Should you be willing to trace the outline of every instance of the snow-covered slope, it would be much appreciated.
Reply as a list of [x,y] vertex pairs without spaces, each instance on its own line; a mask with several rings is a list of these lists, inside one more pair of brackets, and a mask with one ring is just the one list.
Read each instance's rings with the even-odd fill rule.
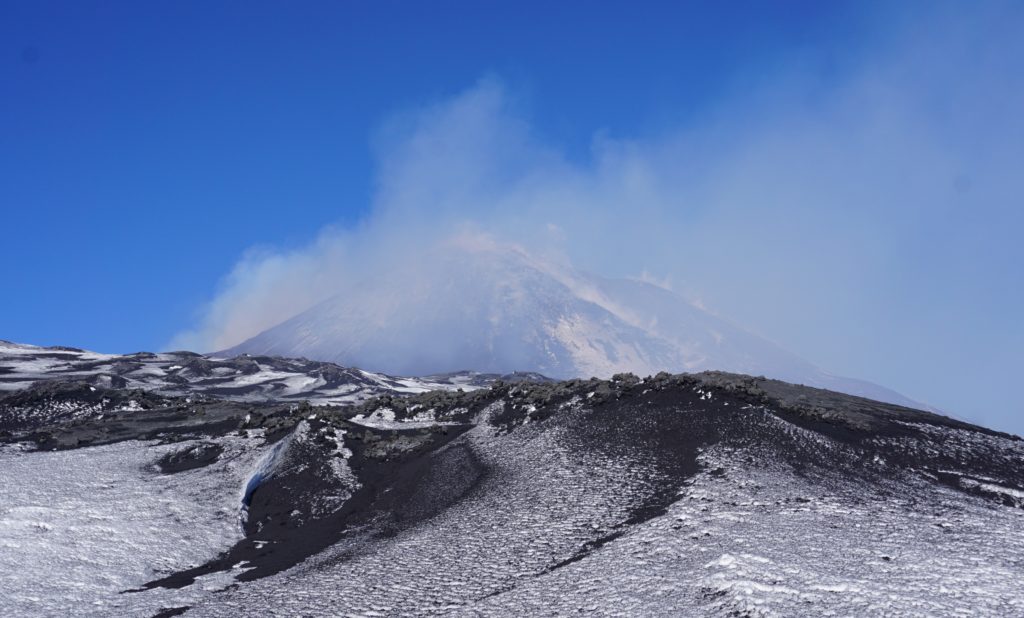
[[[619,616],[1018,616],[1024,614],[1024,445],[1020,439],[937,415],[821,390],[737,375],[710,373],[637,379],[503,383],[467,392],[449,390],[370,399],[357,406],[308,408],[274,402],[167,401],[167,406],[44,423],[28,434],[0,439],[0,616],[404,616],[612,615]],[[12,392],[31,404],[34,390]]]
[[[101,354],[68,347],[46,348],[0,341],[0,394],[55,381],[84,383],[93,387],[123,391],[139,390],[154,395],[181,397],[207,396],[236,401],[308,401],[314,404],[338,404],[358,402],[372,396],[390,393],[405,394],[460,388],[470,390],[487,384],[500,376],[468,371],[422,378],[402,378],[303,359],[240,356],[235,358],[213,358],[189,352],[141,353],[122,355]],[[544,379],[540,376],[508,375],[505,379]],[[132,399],[126,397],[124,405],[130,407]]]
[[231,356],[243,353],[309,358],[400,375],[424,375],[470,368],[485,372],[535,371],[554,378],[607,377],[624,371],[648,376],[660,372],[720,370],[772,377],[906,405],[919,405],[890,390],[871,383],[834,376],[774,344],[694,306],[669,290],[637,280],[607,280],[541,261],[512,246],[446,246],[421,264],[406,264],[332,298],[222,353]]

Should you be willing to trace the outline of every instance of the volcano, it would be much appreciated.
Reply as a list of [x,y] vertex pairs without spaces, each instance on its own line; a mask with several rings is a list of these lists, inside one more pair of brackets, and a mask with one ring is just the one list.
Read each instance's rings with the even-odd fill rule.
[[833,375],[783,348],[701,308],[668,289],[641,280],[604,278],[537,258],[514,246],[462,245],[441,248],[420,263],[406,264],[372,277],[217,355],[227,357],[242,355],[301,357],[395,375],[434,375],[470,369],[488,373],[535,372],[557,379],[599,377],[628,372],[646,376],[661,372],[718,370],[769,377],[915,407],[923,406],[883,386]]

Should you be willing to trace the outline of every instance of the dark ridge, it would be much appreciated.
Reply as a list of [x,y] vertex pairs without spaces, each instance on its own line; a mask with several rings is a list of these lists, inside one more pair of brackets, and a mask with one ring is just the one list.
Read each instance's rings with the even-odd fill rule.
[[48,426],[10,438],[33,442],[42,450],[59,450],[101,445],[131,440],[159,440],[165,442],[173,442],[222,436],[237,430],[244,424],[244,418],[253,409],[251,405],[244,405],[227,402],[215,402],[192,407],[178,406],[146,410],[110,413],[102,417]]
[[[79,381],[45,380],[34,383],[26,389],[0,394],[0,430],[14,434],[28,432],[56,425],[73,419],[84,411],[95,411],[94,415],[105,414],[134,401],[142,409],[153,409],[170,405],[171,399],[140,390],[129,390],[109,389]],[[19,414],[18,411],[31,411],[31,414]]]
[[[238,581],[252,581],[283,571],[322,551],[353,532],[361,530],[373,535],[388,536],[406,527],[426,520],[458,500],[475,486],[486,472],[464,446],[448,452],[444,447],[468,429],[470,425],[394,430],[381,430],[339,420],[335,426],[319,419],[309,421],[309,435],[317,436],[301,447],[307,450],[301,456],[304,463],[329,461],[327,432],[342,428],[347,431],[346,446],[354,453],[347,461],[361,485],[337,510],[317,514],[311,506],[325,490],[331,491],[329,473],[321,465],[294,466],[279,474],[272,474],[251,492],[245,538],[216,560],[148,583],[143,588],[180,588],[191,584],[200,576],[229,569],[243,560],[252,568],[238,577]],[[416,443],[412,449],[396,446],[399,438]],[[460,482],[452,484],[449,474],[454,472],[465,475]]]
[[164,608],[151,618],[170,618],[184,614],[192,607],[189,606],[181,606],[183,607]]
[[[80,357],[76,354],[68,353],[61,353],[58,351],[52,352],[36,352],[32,354],[32,358],[41,359],[67,360],[71,361],[76,360]],[[61,350],[63,348],[43,348],[47,350]]]
[[[635,459],[654,472],[645,495],[630,511],[628,516],[610,532],[587,542],[573,555],[548,567],[547,573],[581,560],[623,535],[633,527],[665,514],[688,482],[701,469],[696,457],[700,450],[723,440],[735,414],[748,414],[739,411],[739,400],[732,398],[720,398],[711,406],[690,388],[670,388],[644,392],[636,389],[645,384],[634,376],[620,375],[609,384],[617,384],[623,389],[616,393],[614,389],[588,391],[600,398],[598,405],[585,413],[582,419],[570,426],[573,438],[582,441],[585,448],[601,451],[620,459]],[[700,405],[701,414],[692,413]]]
[[223,447],[218,444],[209,442],[202,442],[178,451],[167,453],[157,461],[157,465],[163,474],[172,474],[204,467],[216,461],[223,452]]
[[198,353],[190,351],[184,350],[176,350],[165,353],[172,356],[187,358],[192,358],[201,357],[202,355]]
[[901,431],[899,423],[918,423],[942,427],[967,430],[1010,439],[1021,440],[1018,436],[997,431],[931,412],[881,402],[853,395],[771,379],[714,371],[692,374],[707,385],[745,394],[751,401],[772,405],[782,412],[810,420],[844,425],[854,431]]

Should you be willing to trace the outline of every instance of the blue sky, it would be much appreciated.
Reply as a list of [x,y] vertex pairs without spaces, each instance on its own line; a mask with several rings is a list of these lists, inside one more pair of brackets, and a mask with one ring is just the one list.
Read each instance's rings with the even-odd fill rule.
[[451,3],[325,2],[285,8],[280,3],[138,2],[5,2],[0,5],[0,201],[6,233],[0,251],[7,301],[2,310],[2,337],[44,344],[72,344],[114,352],[157,348],[187,321],[242,252],[254,244],[290,245],[307,241],[323,224],[355,222],[368,209],[373,179],[372,136],[388,114],[465,88],[487,73],[499,73],[530,99],[538,129],[572,150],[585,151],[595,130],[631,135],[650,132],[700,112],[724,90],[739,88],[764,65],[808,57],[829,72],[836,49],[857,40],[857,17],[837,3],[782,3],[782,11],[751,2],[741,11],[708,3],[688,7],[635,9],[631,3],[540,3]]
[[[618,276],[648,271],[744,325],[839,373],[870,379],[957,413],[1021,432],[1021,407],[1008,385],[1019,377],[1022,303],[1019,184],[1009,179],[1020,160],[1020,9],[1010,4],[819,2],[651,3],[334,3],[111,3],[7,2],[0,4],[0,267],[4,287],[0,339],[119,352],[161,348],[203,319],[204,308],[232,285],[229,275],[255,246],[284,254],[303,251],[330,227],[349,230],[371,218],[386,178],[390,128],[408,112],[480,99],[480,83],[500,83],[495,110],[485,106],[485,131],[513,122],[528,125],[524,158],[551,151],[576,177],[606,181],[600,167],[634,162],[685,203],[658,194],[643,205],[664,231],[615,226],[638,257],[613,263],[597,255],[598,243],[570,247],[580,265]],[[506,220],[481,207],[459,214],[498,225]],[[613,222],[620,205],[601,205],[597,222]],[[480,173],[454,164],[447,177]]]

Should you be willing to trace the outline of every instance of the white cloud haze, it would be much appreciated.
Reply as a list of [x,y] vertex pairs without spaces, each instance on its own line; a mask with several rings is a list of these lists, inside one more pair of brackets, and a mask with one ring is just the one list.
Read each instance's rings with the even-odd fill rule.
[[1019,7],[990,4],[982,8],[962,5],[924,17],[904,15],[879,36],[883,42],[870,54],[852,58],[840,76],[823,80],[800,68],[765,76],[757,90],[734,95],[696,121],[657,137],[618,139],[596,133],[588,160],[574,160],[534,130],[516,98],[498,79],[489,78],[450,98],[391,118],[374,144],[380,169],[371,213],[354,229],[328,228],[306,247],[294,251],[252,250],[234,267],[195,328],[176,337],[170,347],[212,351],[233,345],[397,263],[425,259],[432,244],[467,230],[527,247],[533,252],[608,276],[634,276],[660,282],[833,371],[872,380],[970,418],[1021,432],[1021,407],[1008,390],[1021,369],[1024,251],[1020,247],[1024,185],[1024,48]]

